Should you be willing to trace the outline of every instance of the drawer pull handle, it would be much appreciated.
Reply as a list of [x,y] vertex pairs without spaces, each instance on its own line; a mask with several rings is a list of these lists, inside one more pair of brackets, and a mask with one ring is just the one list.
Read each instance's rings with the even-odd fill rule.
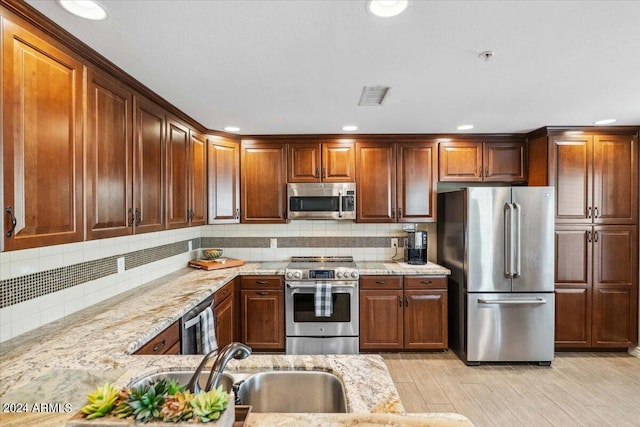
[[375,282],[377,284],[383,285],[386,285],[388,282],[384,280],[380,280]]
[[166,343],[164,339],[163,341],[159,343],[154,346],[152,351],[155,353],[156,352],[157,352],[164,347]]
[[423,284],[428,285],[426,284],[430,284],[433,282],[430,280],[426,280],[428,281],[423,280],[419,283]]
[[8,206],[5,210],[6,213],[10,216],[11,220],[11,228],[6,232],[5,236],[8,237],[12,237],[17,225],[17,220],[14,214],[12,206]]
[[400,307],[404,306],[403,305],[402,297],[400,296],[398,296],[399,306]]
[[266,291],[260,291],[256,293],[259,295],[267,295],[270,293]]
[[261,285],[267,285],[269,282],[268,281],[260,280],[255,282],[258,284]]

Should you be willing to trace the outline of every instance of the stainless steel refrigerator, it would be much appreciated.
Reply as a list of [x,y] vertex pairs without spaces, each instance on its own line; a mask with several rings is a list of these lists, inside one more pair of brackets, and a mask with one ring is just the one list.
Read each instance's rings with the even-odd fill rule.
[[471,187],[461,190],[438,194],[438,262],[451,270],[449,285],[449,340],[451,348],[469,365],[485,362],[536,362],[549,365],[554,358],[554,187]]

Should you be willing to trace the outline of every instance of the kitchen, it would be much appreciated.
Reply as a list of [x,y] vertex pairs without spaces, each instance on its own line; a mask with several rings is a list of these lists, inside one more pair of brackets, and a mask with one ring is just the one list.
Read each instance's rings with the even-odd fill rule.
[[[136,95],[133,105],[127,104],[128,114],[133,114],[148,127],[150,137],[153,136],[154,117],[160,117],[158,104],[171,113],[167,121],[166,137],[179,146],[181,141],[201,155],[208,154],[207,162],[217,166],[209,169],[219,172],[218,176],[206,175],[206,168],[194,169],[189,177],[181,179],[179,173],[170,177],[173,188],[185,188],[184,193],[167,194],[167,198],[175,201],[166,214],[166,221],[159,225],[152,220],[162,217],[162,213],[154,216],[153,205],[132,205],[128,200],[142,199],[146,195],[127,196],[125,201],[99,193],[99,163],[86,165],[88,171],[95,171],[85,189],[77,187],[75,192],[69,191],[77,198],[55,203],[76,206],[78,209],[51,215],[52,220],[68,221],[62,225],[74,224],[73,230],[56,235],[53,227],[36,237],[35,230],[4,241],[4,252],[1,254],[3,293],[7,281],[12,285],[19,282],[19,277],[28,277],[40,281],[50,270],[65,276],[61,283],[47,283],[47,290],[33,285],[27,295],[14,294],[3,297],[2,343],[104,300],[116,296],[152,280],[159,279],[185,267],[199,247],[223,247],[225,256],[263,262],[286,263],[292,256],[352,255],[356,262],[388,262],[395,255],[392,239],[402,240],[406,235],[400,217],[409,223],[419,223],[421,229],[429,233],[428,260],[437,261],[437,236],[434,207],[437,187],[476,180],[477,163],[473,163],[479,155],[481,165],[483,151],[504,144],[513,149],[507,155],[519,154],[526,142],[530,185],[543,185],[556,178],[547,170],[548,159],[572,154],[570,151],[556,151],[547,148],[554,138],[561,138],[559,147],[573,147],[565,142],[574,140],[588,140],[590,145],[600,134],[596,131],[591,136],[589,128],[576,128],[569,131],[586,131],[586,136],[564,136],[566,129],[542,128],[539,132],[528,132],[541,126],[564,121],[591,125],[592,121],[561,116],[552,118],[552,123],[543,118],[523,127],[527,132],[516,131],[505,126],[478,132],[492,135],[490,143],[483,142],[487,137],[463,139],[468,150],[460,151],[460,147],[452,147],[451,154],[446,151],[447,145],[457,142],[437,141],[437,139],[461,138],[449,130],[404,128],[399,123],[395,131],[376,130],[374,127],[366,137],[346,135],[347,139],[356,139],[352,171],[355,172],[358,202],[355,209],[361,209],[357,222],[319,220],[289,221],[283,215],[286,204],[285,182],[292,182],[288,173],[300,178],[309,175],[323,175],[323,171],[315,171],[327,157],[323,148],[333,148],[336,139],[345,139],[345,134],[339,136],[311,135],[300,137],[291,135],[305,133],[321,134],[328,131],[304,121],[309,119],[292,115],[292,121],[303,127],[301,129],[291,128],[287,132],[256,126],[254,131],[242,132],[243,135],[258,134],[260,137],[246,138],[197,126],[197,122],[186,115],[197,108],[184,108],[184,113],[133,81],[131,77],[122,77],[124,81],[144,96]],[[562,217],[556,217],[557,228],[567,238],[559,243],[569,245],[569,252],[573,251],[579,235],[586,232],[589,239],[595,240],[598,231],[600,236],[611,236],[607,242],[615,246],[625,241],[625,230],[635,227],[637,236],[637,140],[631,153],[635,154],[635,192],[630,192],[627,197],[634,197],[629,206],[635,206],[631,221],[604,218],[604,222],[587,221],[587,207],[584,220],[578,218],[567,201]],[[597,300],[591,276],[584,283],[569,279],[558,288],[565,291],[567,305],[592,304]],[[463,156],[464,164],[473,164],[472,177],[449,177],[450,181],[443,182],[443,159],[451,158],[453,164],[455,152]],[[101,222],[99,217],[105,211],[89,208],[91,202],[105,197],[116,207],[129,203],[131,218],[127,209],[118,209],[117,215],[126,214],[120,223]],[[417,213],[411,211],[411,200],[402,198],[402,188],[416,188],[399,186],[399,182],[430,188],[431,200],[421,200],[417,207],[428,209]],[[111,93],[124,94],[124,99],[131,99],[122,85],[114,84],[96,67],[90,67],[91,83],[99,90],[109,89]],[[637,115],[618,116],[620,126],[602,128],[605,134],[637,134]],[[591,335],[591,318],[570,325],[589,325],[588,336],[580,338],[588,342],[577,343],[570,335],[563,348],[589,347],[596,337]],[[292,159],[301,158],[300,166],[311,164],[302,160],[315,155],[316,167],[294,174]],[[608,288],[613,300],[604,300],[625,306],[623,284],[614,284],[617,288]],[[57,164],[51,169],[64,171],[65,167],[83,177],[82,165],[74,158],[71,165]],[[423,163],[413,170],[395,167],[399,159],[419,159]],[[635,277],[630,281],[635,287],[635,297],[627,306],[637,306],[637,237],[635,237]],[[69,53],[69,49],[57,51],[69,59],[62,62],[82,70],[82,64]],[[225,183],[222,164],[235,167],[235,180]],[[102,66],[104,59],[97,57],[85,47],[74,48]],[[581,201],[571,193],[571,189],[556,188],[559,191],[566,191],[566,197],[558,199],[571,201],[574,206]],[[43,118],[42,129],[35,127],[32,136],[37,139],[41,130],[45,136],[50,125]],[[16,209],[18,231],[25,226],[24,214]],[[391,143],[376,132],[411,134],[393,137]],[[239,165],[254,165],[237,170],[237,161],[229,163],[226,159],[244,156]],[[415,393],[415,386],[404,384],[397,388],[414,387],[414,393],[408,396],[429,396],[428,390]],[[173,94],[170,98],[176,105],[191,105]],[[3,235],[11,228],[10,214],[5,216]],[[82,206],[86,204],[87,223],[96,225],[85,229]],[[477,66],[491,65],[501,54],[497,51],[496,56],[485,63],[484,59]],[[29,239],[39,238],[50,241],[30,246]],[[407,180],[416,172],[421,173],[417,184]],[[4,200],[8,200],[10,190],[5,176]],[[146,182],[141,186],[148,194],[155,188]],[[598,191],[588,194],[589,202],[585,204],[591,210],[591,198],[595,198]],[[392,107],[393,93],[381,108]],[[383,185],[377,176],[386,175],[389,185]],[[119,273],[118,258],[124,258],[123,272]],[[589,241],[588,252],[598,250],[594,242]],[[78,93],[82,92],[82,78],[76,80]],[[282,267],[277,265],[266,271],[283,272]],[[444,405],[438,398],[428,401],[434,405]],[[180,161],[180,149],[170,154]],[[637,345],[637,334],[627,339]],[[260,171],[260,174],[244,175],[247,171]],[[56,12],[50,4],[53,13],[63,17],[64,11]],[[231,187],[234,198],[224,194]],[[115,72],[107,63],[106,74]],[[165,88],[159,85],[157,91],[163,95]],[[29,34],[20,34],[22,40],[28,40]],[[236,141],[242,138],[242,153]],[[283,188],[273,196],[273,187]],[[19,10],[28,7],[17,1]],[[211,129],[221,129],[223,126],[216,123]],[[133,166],[130,174],[141,173]],[[16,203],[6,203],[5,209],[9,206],[16,207]],[[280,136],[260,135],[265,133],[281,134]],[[130,235],[134,222],[136,234]],[[81,131],[75,141],[81,143]],[[620,344],[615,348],[634,347]],[[279,120],[273,117],[269,120],[276,124]],[[5,132],[5,149],[9,138]],[[89,144],[87,150],[98,150]],[[69,126],[75,133],[79,127]],[[383,166],[386,174],[378,174]],[[12,176],[5,165],[5,174]],[[44,177],[57,178],[42,172]],[[104,179],[118,179],[114,176],[107,176]],[[424,164],[432,166],[425,172]],[[272,107],[263,107],[265,110],[276,110]],[[82,185],[76,179],[72,185]],[[569,267],[567,273],[577,273]],[[49,208],[44,201],[43,211]],[[79,103],[76,111],[83,111]],[[80,121],[80,113],[73,117]],[[297,144],[288,144],[293,138]],[[5,301],[11,301],[8,310]],[[131,136],[132,127],[126,128]],[[462,412],[447,410],[437,412]],[[560,332],[571,335],[569,330]],[[556,360],[554,367],[562,363]],[[125,71],[134,70],[124,66]],[[76,270],[70,266],[80,265]],[[586,298],[587,302],[575,298]],[[414,117],[413,122],[421,122]]]

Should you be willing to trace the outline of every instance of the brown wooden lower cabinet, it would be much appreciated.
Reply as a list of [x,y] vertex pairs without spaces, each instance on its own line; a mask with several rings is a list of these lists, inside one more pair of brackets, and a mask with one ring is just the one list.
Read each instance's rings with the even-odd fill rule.
[[447,301],[447,279],[422,276],[403,277],[397,276],[362,276],[360,283],[360,350],[410,350],[445,349],[448,345]]
[[235,341],[236,307],[236,302],[234,290],[235,281],[231,281],[222,288],[217,291],[214,296],[215,330],[217,343],[220,350],[228,344]]
[[569,225],[556,225],[556,269],[555,273],[556,301],[555,334],[556,348],[623,348],[635,345],[637,340],[638,314],[638,238],[636,226],[612,225],[595,226]]
[[180,346],[180,330],[179,321],[177,321],[140,348],[133,354],[140,355],[152,355],[175,354],[179,354]]
[[243,276],[241,280],[241,290],[240,294],[241,308],[241,341],[256,351],[284,351],[285,345],[284,310],[284,297],[283,280],[281,276]]

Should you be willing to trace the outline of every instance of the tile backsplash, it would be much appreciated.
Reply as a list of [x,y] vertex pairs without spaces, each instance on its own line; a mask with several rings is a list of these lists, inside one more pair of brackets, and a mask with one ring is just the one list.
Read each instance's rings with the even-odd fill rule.
[[[373,260],[389,260],[397,253],[391,246],[391,238],[398,237],[401,244],[396,256],[402,257],[402,224],[359,224],[351,222],[321,221],[296,221],[288,224],[247,224],[213,225],[24,250],[0,253],[0,342],[7,340],[160,277],[185,267],[188,260],[195,258],[199,247],[220,247],[224,249],[224,256],[252,261],[287,261],[292,256],[327,255],[352,255],[356,261]],[[429,260],[435,261],[436,251],[435,224],[421,224],[419,228],[429,232]],[[125,261],[125,270],[118,274],[117,260],[121,256]]]

